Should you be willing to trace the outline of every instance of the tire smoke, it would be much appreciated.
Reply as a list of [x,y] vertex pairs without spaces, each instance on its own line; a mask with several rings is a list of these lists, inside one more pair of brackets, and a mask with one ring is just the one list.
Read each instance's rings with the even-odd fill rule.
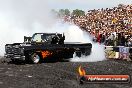
[[92,38],[90,35],[83,31],[78,27],[72,24],[68,24],[58,22],[50,13],[50,6],[47,5],[47,1],[45,0],[39,0],[41,1],[33,0],[11,0],[5,0],[7,1],[2,0],[1,2],[0,0],[0,56],[3,56],[5,52],[4,48],[5,44],[20,43],[22,43],[24,39],[22,38],[25,36],[31,36],[32,34],[38,32],[36,33],[42,32],[42,33],[46,32],[51,33],[55,32],[62,33],[64,32],[66,38],[65,42],[88,42],[92,43],[93,46],[91,55],[87,57],[83,56],[81,58],[75,57],[70,60],[73,62],[78,62],[83,61],[81,62],[92,61],[99,61],[104,60],[105,56],[104,53],[104,49],[103,45],[100,45],[92,42]]
[[40,1],[34,0],[4,0],[0,0],[0,56],[3,56],[5,52],[4,48],[5,44],[19,43],[23,42],[24,35],[25,36],[30,36],[35,32],[45,32],[45,31],[44,27],[48,27],[53,26],[51,25],[55,23],[54,15],[53,17],[50,13],[51,10],[49,5],[48,7],[47,1],[45,0],[38,0]]
[[[28,35],[28,36],[36,32],[54,33],[56,32],[60,33],[64,33],[66,37],[65,43],[66,42],[77,42],[88,43],[92,43],[92,52],[90,56],[83,56],[79,58],[74,55],[74,58],[71,58],[70,62],[92,62],[105,60],[104,46],[97,43],[92,42],[92,36],[91,36],[87,33],[84,31],[83,31],[78,27],[74,25],[69,24],[65,24],[59,23],[55,24],[54,26],[50,28],[46,28],[42,25],[38,23],[34,25],[34,30],[33,30],[29,32],[28,30],[26,31],[22,29],[19,28],[19,31],[18,28],[10,30],[8,28],[4,30],[4,31],[0,33],[1,50],[0,55],[2,55],[3,57],[4,52],[4,48],[5,44],[12,43],[16,43],[14,42],[18,43],[23,42],[23,37],[24,35]],[[2,27],[5,28],[7,27]]]
[[73,59],[72,57],[70,61],[73,62],[92,62],[101,61],[107,59],[105,58],[105,54],[104,50],[105,46],[103,45],[101,45],[92,41],[92,36],[88,33],[84,31],[83,31],[78,27],[74,25],[70,25],[68,29],[65,33],[66,37],[66,41],[69,42],[77,42],[88,43],[92,43],[92,51],[90,55],[91,56],[82,56],[79,58],[80,57],[76,57],[75,53]]

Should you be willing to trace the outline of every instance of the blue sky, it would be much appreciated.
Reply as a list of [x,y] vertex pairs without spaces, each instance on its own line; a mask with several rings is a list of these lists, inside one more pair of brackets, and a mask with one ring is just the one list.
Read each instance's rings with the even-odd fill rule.
[[11,9],[11,8],[16,9],[16,8],[20,9],[27,8],[36,8],[40,7],[41,8],[45,8],[45,10],[50,9],[56,9],[67,8],[72,10],[75,9],[80,9],[84,10],[95,9],[111,7],[117,6],[119,4],[132,4],[132,0],[0,0],[0,10]]
[[104,8],[109,7],[117,6],[119,4],[132,4],[132,0],[49,0],[48,3],[49,4],[51,8],[57,9],[64,8],[72,9],[76,9],[76,8],[85,10],[92,9]]

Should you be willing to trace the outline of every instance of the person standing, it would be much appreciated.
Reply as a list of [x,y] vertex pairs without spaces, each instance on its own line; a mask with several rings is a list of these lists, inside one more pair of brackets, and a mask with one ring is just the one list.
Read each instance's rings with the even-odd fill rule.
[[121,46],[125,46],[126,41],[125,37],[125,33],[123,31],[121,34]]

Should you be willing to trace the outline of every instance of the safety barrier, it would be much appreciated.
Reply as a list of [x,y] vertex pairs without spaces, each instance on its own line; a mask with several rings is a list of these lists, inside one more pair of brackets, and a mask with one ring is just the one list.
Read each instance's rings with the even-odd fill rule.
[[111,59],[117,59],[128,60],[132,60],[132,47],[116,46],[105,46],[105,50],[106,58]]

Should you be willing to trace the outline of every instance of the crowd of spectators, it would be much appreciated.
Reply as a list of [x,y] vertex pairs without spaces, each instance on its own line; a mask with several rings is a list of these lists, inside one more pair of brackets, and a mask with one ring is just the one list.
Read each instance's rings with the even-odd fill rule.
[[105,8],[94,10],[90,10],[83,16],[70,16],[70,20],[69,21],[74,23],[74,24],[87,31],[92,35],[94,36],[94,37],[93,41],[97,42],[102,43],[109,46],[132,46],[132,5],[123,5],[121,4],[116,7],[110,8]]

